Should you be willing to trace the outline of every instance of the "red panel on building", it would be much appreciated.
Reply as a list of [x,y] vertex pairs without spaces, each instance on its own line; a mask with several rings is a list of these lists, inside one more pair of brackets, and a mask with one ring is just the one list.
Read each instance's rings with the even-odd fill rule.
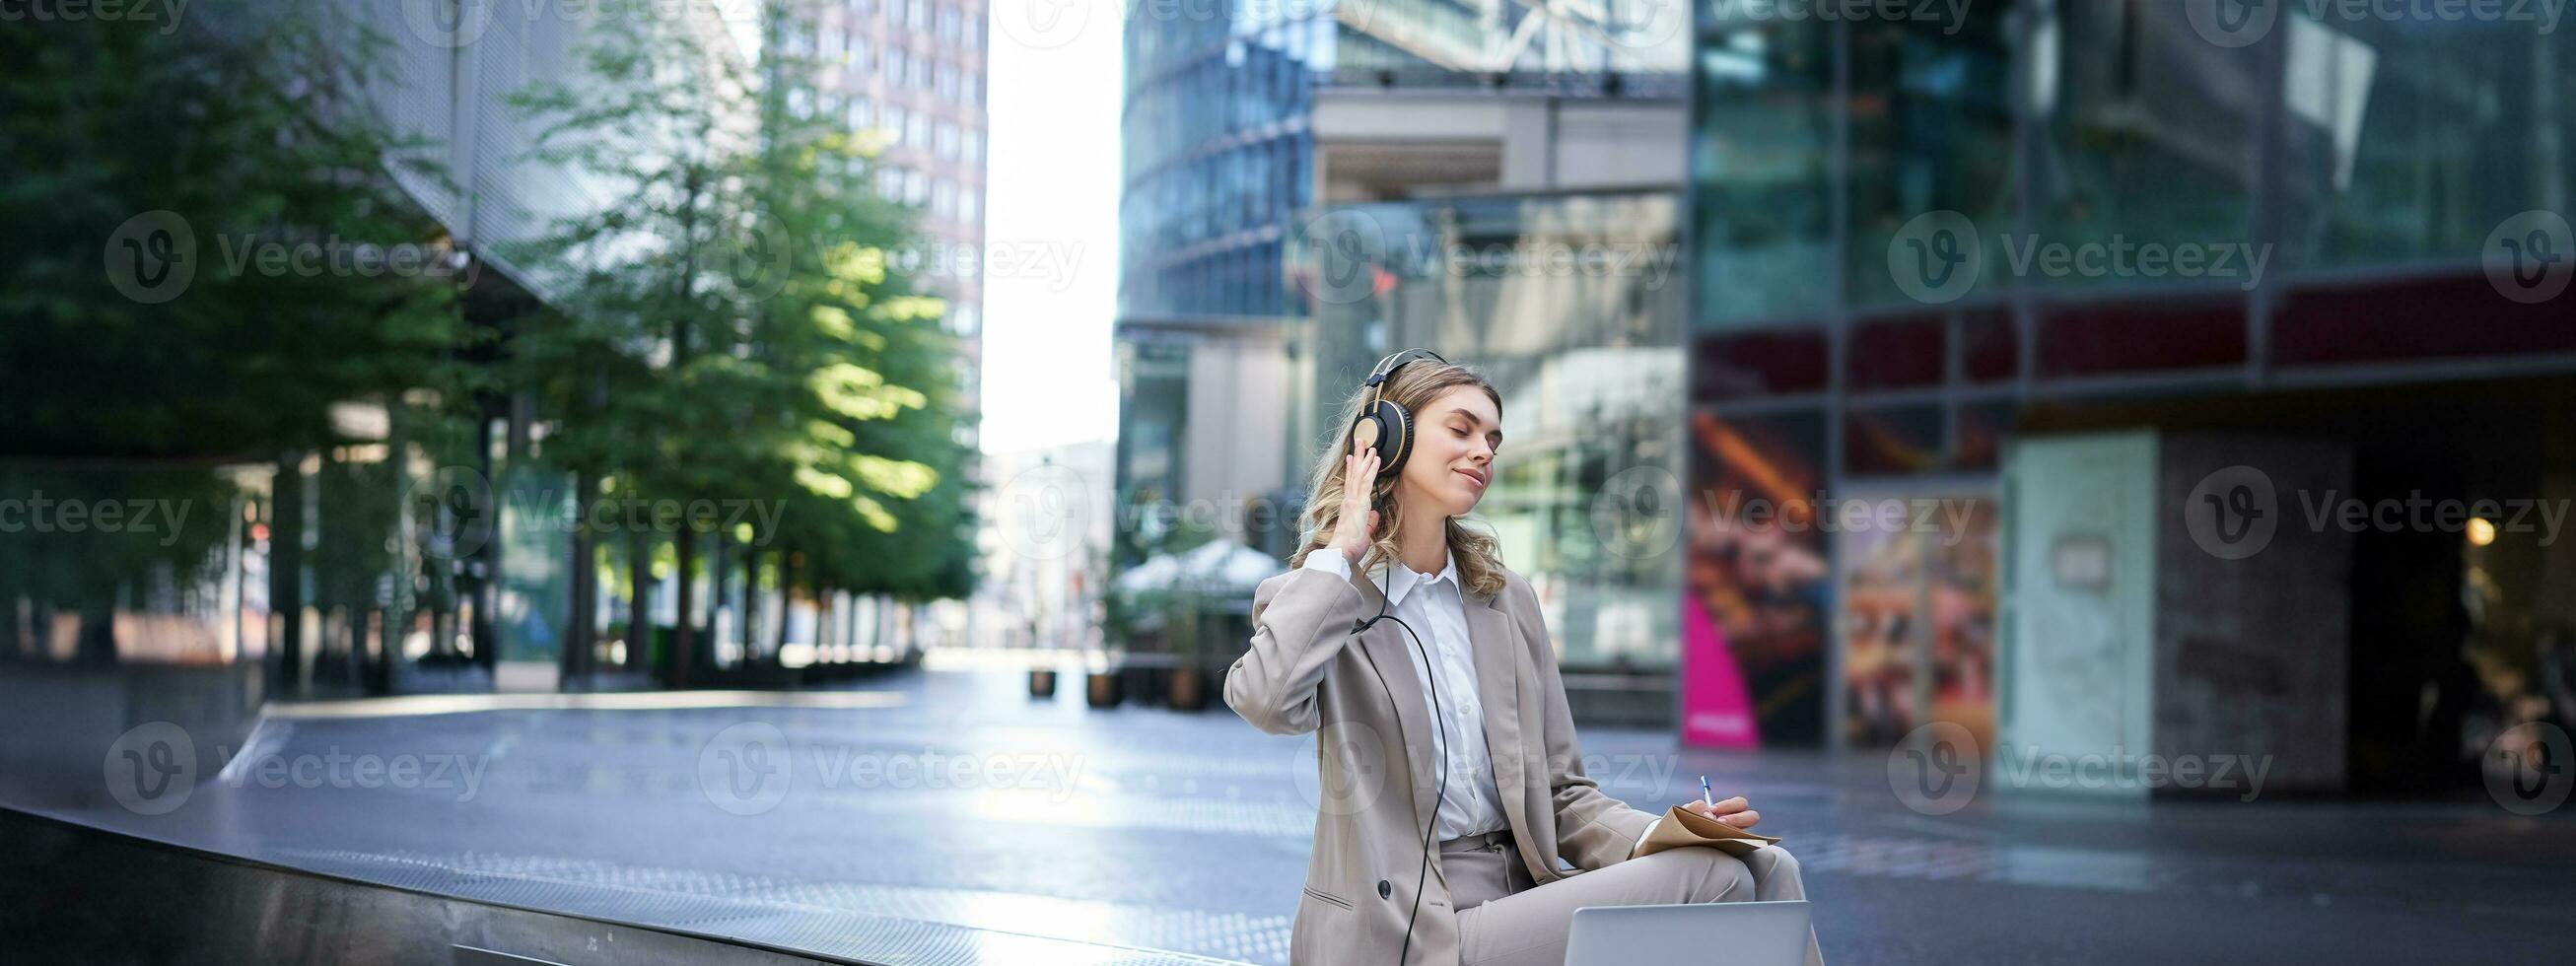
[[2050,306],[2040,310],[2037,367],[2042,378],[2074,378],[2239,365],[2246,361],[2245,307],[2240,297],[2129,296],[2101,302]]
[[2517,355],[2576,351],[2576,293],[2539,304],[2521,304],[2502,297],[2483,274],[2371,282],[2330,288],[2314,287],[2291,291],[2279,302],[2274,319],[2272,361],[2281,366]]
[[2019,334],[2008,309],[1991,308],[1966,313],[1962,320],[1961,335],[1964,376],[1970,383],[1990,383],[2013,379],[2017,373],[2019,360]]
[[1706,336],[1698,340],[1695,351],[1692,398],[1699,401],[1817,392],[1826,388],[1829,356],[1825,335],[1818,329]]
[[1914,315],[1863,321],[1854,324],[1847,360],[1847,385],[1854,390],[1895,389],[1939,385],[1944,373],[1946,320],[1942,315]]

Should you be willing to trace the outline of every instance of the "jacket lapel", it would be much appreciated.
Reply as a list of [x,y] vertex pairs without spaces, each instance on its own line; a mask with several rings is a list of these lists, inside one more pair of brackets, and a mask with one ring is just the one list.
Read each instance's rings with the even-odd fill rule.
[[[1520,641],[1515,622],[1495,605],[1495,595],[1466,594],[1463,608],[1476,668],[1476,687],[1482,711],[1482,725],[1501,803],[1524,862],[1544,882],[1554,869],[1540,871],[1536,851],[1538,840],[1530,824],[1523,775],[1527,753],[1523,746],[1520,710]],[[1395,700],[1406,753],[1416,831],[1430,825],[1436,808],[1436,777],[1428,698],[1417,676],[1412,638],[1391,622],[1382,621],[1360,634],[1360,648]],[[1353,574],[1351,581],[1371,616],[1385,606],[1384,594],[1366,574]]]
[[[1435,808],[1435,777],[1428,697],[1421,688],[1411,651],[1414,645],[1403,629],[1390,621],[1379,621],[1358,636],[1363,653],[1393,699],[1399,720],[1402,760],[1408,764],[1408,786],[1415,816],[1412,827],[1418,831],[1430,824]],[[1350,580],[1363,598],[1365,613],[1374,616],[1386,605],[1384,594],[1368,575],[1355,573]]]
[[1524,752],[1519,708],[1520,643],[1515,623],[1494,605],[1494,595],[1467,594],[1464,609],[1474,658],[1483,727],[1501,804],[1515,840],[1535,876],[1542,874],[1532,856],[1537,840],[1530,829],[1523,787]]

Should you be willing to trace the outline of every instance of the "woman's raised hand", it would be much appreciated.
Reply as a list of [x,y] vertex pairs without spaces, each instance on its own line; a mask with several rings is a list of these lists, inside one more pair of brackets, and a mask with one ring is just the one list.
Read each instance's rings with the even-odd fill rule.
[[[1355,442],[1354,451],[1346,456],[1345,476],[1341,508],[1333,533],[1326,539],[1327,546],[1344,554],[1352,566],[1356,566],[1373,541],[1379,522],[1379,515],[1372,507],[1371,495],[1379,468],[1379,458],[1373,446],[1363,447]],[[1363,526],[1352,526],[1353,521],[1365,521]]]

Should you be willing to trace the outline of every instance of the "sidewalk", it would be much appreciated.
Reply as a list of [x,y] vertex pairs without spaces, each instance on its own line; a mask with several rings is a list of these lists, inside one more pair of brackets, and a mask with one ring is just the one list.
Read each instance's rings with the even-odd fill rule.
[[[181,808],[151,817],[104,802],[72,818],[317,870],[559,910],[644,921],[883,962],[962,954],[999,962],[1132,960],[1138,949],[1257,963],[1283,963],[1314,816],[1312,759],[1300,740],[1262,735],[1220,707],[1199,715],[1131,707],[1091,712],[1072,691],[1032,702],[1017,673],[988,669],[891,674],[858,691],[772,696],[774,707],[703,707],[704,697],[623,695],[614,709],[521,708],[400,717],[272,718],[230,770],[203,780]],[[1984,799],[1950,816],[1917,815],[1892,795],[1883,758],[1678,752],[1663,733],[1586,731],[1583,746],[1606,790],[1650,811],[1695,796],[1702,771],[1722,793],[1747,794],[1806,867],[1827,955],[1835,963],[2282,961],[2547,961],[2563,954],[2576,820],[2519,818],[2487,803],[2193,802],[2141,806],[2026,795]],[[406,760],[417,767],[407,788],[385,779]],[[364,759],[379,762],[377,788],[358,781]]]

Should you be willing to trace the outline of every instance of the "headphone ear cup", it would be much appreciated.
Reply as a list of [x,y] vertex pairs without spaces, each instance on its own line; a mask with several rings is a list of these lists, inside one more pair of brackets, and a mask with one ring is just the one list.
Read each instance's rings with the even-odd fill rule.
[[1370,418],[1381,427],[1378,446],[1381,457],[1380,477],[1389,477],[1398,473],[1409,455],[1413,437],[1413,429],[1408,411],[1393,402],[1380,400]]

